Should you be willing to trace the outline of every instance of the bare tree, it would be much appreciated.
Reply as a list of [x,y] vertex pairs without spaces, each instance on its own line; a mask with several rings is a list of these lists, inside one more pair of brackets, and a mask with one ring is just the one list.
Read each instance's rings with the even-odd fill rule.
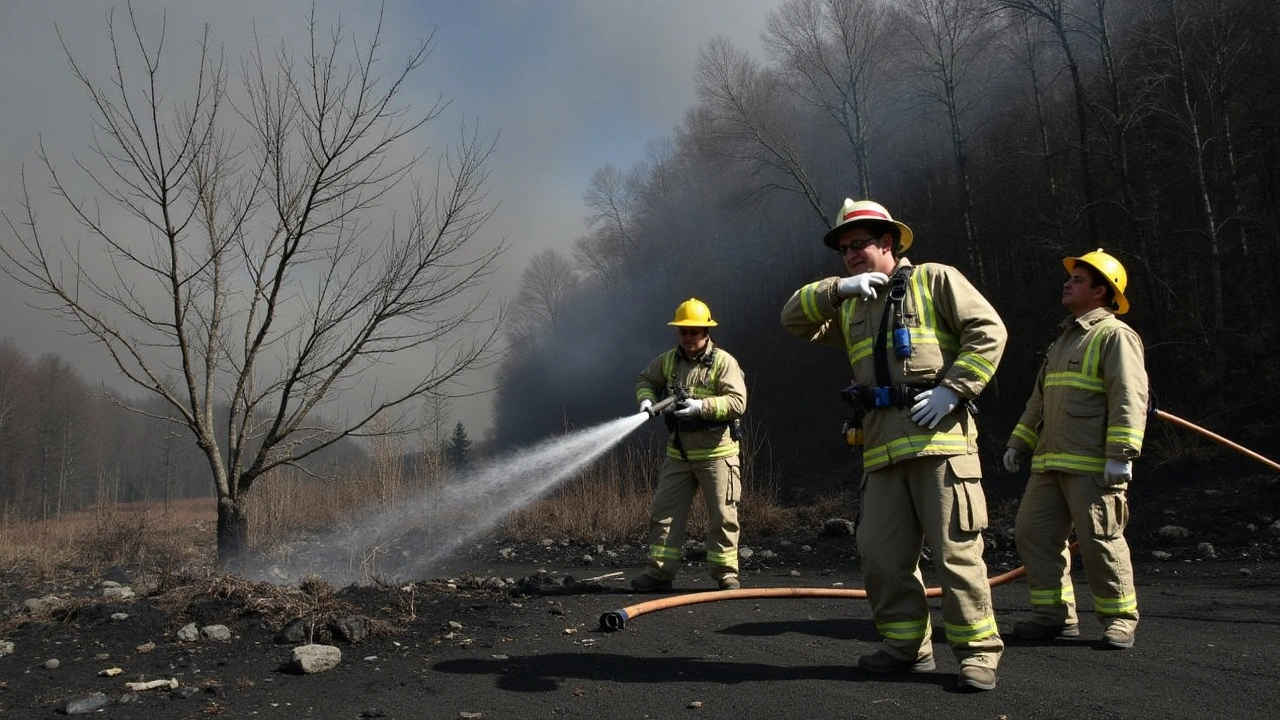
[[884,41],[889,16],[887,4],[881,0],[789,0],[779,8],[769,13],[763,33],[764,43],[794,80],[789,86],[806,103],[817,108],[834,122],[848,147],[858,180],[859,198],[871,197],[871,175],[869,149],[876,89],[882,86]]
[[547,248],[535,255],[523,272],[519,291],[509,316],[510,335],[513,348],[526,349],[536,344],[540,334],[553,327],[566,304],[578,288],[580,280],[571,263],[561,252],[553,248]]
[[979,5],[968,0],[907,0],[902,4],[903,24],[912,44],[904,53],[904,59],[911,70],[910,81],[922,96],[942,110],[948,130],[954,163],[962,222],[969,262],[976,272],[980,283],[985,285],[985,272],[974,222],[974,205],[967,149],[968,134],[973,108],[980,96],[981,81],[990,79],[982,76],[981,55],[991,44],[994,29],[989,16]]
[[[241,63],[239,94],[233,94],[223,56],[210,42],[208,27],[193,52],[198,65],[180,86],[162,71],[168,68],[165,27],[147,34],[131,7],[121,36],[111,14],[106,27],[114,57],[106,64],[82,64],[63,42],[72,71],[91,101],[94,142],[90,156],[75,161],[101,194],[81,200],[42,144],[40,155],[55,192],[82,224],[84,237],[60,242],[47,235],[25,184],[22,216],[5,215],[13,240],[2,247],[5,272],[39,296],[47,307],[102,344],[127,379],[168,402],[194,438],[211,468],[218,500],[218,557],[231,565],[246,551],[248,528],[243,498],[257,480],[285,465],[306,471],[305,459],[343,439],[406,430],[416,398],[449,391],[463,373],[491,361],[501,313],[478,290],[506,246],[480,234],[493,211],[486,194],[486,162],[495,144],[464,126],[459,143],[430,163],[418,132],[448,107],[441,99],[418,112],[404,95],[432,51],[431,36],[383,77],[382,14],[365,42],[338,24],[327,32],[309,17],[310,44],[301,54],[257,42]],[[334,419],[320,415],[342,393],[353,393],[365,373],[409,355],[416,373],[406,388],[373,381],[359,410],[346,408]],[[168,100],[165,89],[181,86],[184,97]],[[105,82],[94,78],[98,67],[110,68]]]
[[788,122],[777,78],[724,38],[715,38],[699,52],[695,74],[697,89],[718,154],[742,163],[751,172],[758,192],[781,191],[800,195],[823,222],[830,225],[826,207],[804,158],[794,130]]
[[1217,203],[1216,178],[1212,177],[1211,165],[1215,162],[1209,147],[1219,141],[1212,118],[1217,91],[1213,84],[1223,78],[1197,73],[1198,58],[1195,54],[1196,16],[1193,4],[1179,0],[1167,0],[1154,10],[1151,41],[1156,56],[1154,64],[1164,72],[1160,80],[1166,95],[1165,102],[1154,109],[1169,121],[1175,135],[1182,143],[1186,161],[1193,173],[1195,196],[1201,211],[1199,219],[1208,259],[1212,321],[1212,333],[1207,343],[1213,351],[1213,370],[1220,375],[1225,373],[1227,364],[1226,320],[1222,247],[1222,229],[1215,210]]
[[1048,26],[1057,40],[1063,55],[1063,60],[1070,76],[1074,93],[1077,136],[1085,221],[1089,248],[1097,246],[1099,237],[1095,191],[1090,159],[1090,132],[1087,101],[1084,81],[1070,36],[1077,31],[1074,25],[1076,18],[1071,15],[1068,5],[1073,0],[994,0],[997,7],[1040,20]]
[[587,274],[606,284],[615,285],[621,280],[620,269],[625,265],[626,259],[636,251],[635,223],[643,170],[639,168],[624,172],[611,164],[607,163],[594,173],[583,198],[588,213],[584,221],[590,233],[574,241],[574,260]]

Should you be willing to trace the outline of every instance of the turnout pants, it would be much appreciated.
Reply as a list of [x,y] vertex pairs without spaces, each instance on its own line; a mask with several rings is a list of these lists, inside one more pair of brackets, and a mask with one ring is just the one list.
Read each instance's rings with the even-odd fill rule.
[[645,573],[659,580],[672,580],[679,569],[689,516],[695,494],[701,489],[708,517],[706,540],[708,572],[716,580],[738,576],[738,547],[739,535],[738,508],[741,492],[739,457],[732,456],[702,461],[686,461],[668,457],[663,464],[652,504],[649,528],[649,554]]
[[1106,628],[1117,624],[1131,631],[1138,625],[1138,608],[1130,552],[1123,533],[1129,518],[1125,483],[1107,485],[1101,475],[1077,475],[1053,471],[1031,474],[1019,507],[1015,528],[1017,549],[1027,569],[1033,620],[1046,626],[1078,623],[1068,539],[1074,526],[1085,573],[1092,594],[1095,614]]
[[981,534],[987,523],[986,503],[980,480],[980,468],[976,456],[928,457],[907,460],[867,473],[863,481],[857,540],[874,619],[888,653],[907,661],[932,655],[930,612],[919,562],[924,539],[933,551],[943,590],[943,620],[946,637],[959,662],[996,669],[1003,647],[993,612]]

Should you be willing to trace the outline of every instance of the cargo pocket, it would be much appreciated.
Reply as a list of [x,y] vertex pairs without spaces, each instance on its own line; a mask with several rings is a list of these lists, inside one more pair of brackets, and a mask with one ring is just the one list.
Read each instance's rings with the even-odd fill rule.
[[1114,539],[1121,536],[1129,520],[1129,510],[1125,492],[1105,492],[1091,508],[1092,531],[1095,537],[1101,539]]
[[726,492],[725,503],[728,505],[735,505],[741,496],[741,478],[740,463],[738,457],[730,457],[725,459],[727,469],[728,479],[726,486]]
[[956,480],[953,485],[955,497],[954,504],[957,515],[959,528],[962,532],[971,533],[979,532],[988,527],[988,516],[985,495],[981,482],[981,465],[976,455],[961,455],[948,458],[949,465]]

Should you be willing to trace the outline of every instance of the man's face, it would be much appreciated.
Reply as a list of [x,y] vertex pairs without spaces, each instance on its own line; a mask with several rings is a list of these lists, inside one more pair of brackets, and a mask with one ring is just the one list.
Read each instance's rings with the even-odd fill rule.
[[876,238],[866,227],[856,226],[838,236],[836,249],[841,255],[846,268],[851,276],[867,272],[876,271],[888,274],[892,272],[895,262],[892,252],[893,244],[893,235],[886,233]]
[[1077,316],[1106,304],[1106,285],[1093,285],[1093,277],[1089,271],[1077,265],[1070,273],[1062,288],[1062,304],[1070,311]]
[[709,337],[707,329],[699,327],[678,327],[679,340],[681,348],[687,356],[693,357],[701,353],[706,347]]

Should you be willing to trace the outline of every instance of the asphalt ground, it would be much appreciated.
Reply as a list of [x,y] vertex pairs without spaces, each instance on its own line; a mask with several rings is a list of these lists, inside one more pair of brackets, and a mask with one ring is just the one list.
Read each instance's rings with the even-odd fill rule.
[[[83,612],[73,621],[25,624],[10,635],[15,651],[0,658],[0,719],[63,718],[67,702],[102,692],[111,702],[93,716],[115,718],[332,718],[337,719],[692,718],[985,718],[993,719],[1280,718],[1280,561],[1243,559],[1182,562],[1141,559],[1135,567],[1142,618],[1134,649],[1104,649],[1099,643],[1101,629],[1089,609],[1082,612],[1082,637],[1030,645],[1011,638],[1012,623],[1029,618],[1025,578],[993,589],[997,618],[1007,642],[995,691],[961,693],[954,688],[956,662],[941,635],[940,600],[933,599],[937,671],[891,677],[869,675],[855,669],[857,656],[873,651],[878,641],[866,600],[814,598],[721,600],[632,616],[621,630],[602,630],[601,615],[665,595],[631,594],[623,574],[598,583],[570,583],[563,593],[530,594],[422,588],[410,606],[379,590],[352,594],[370,615],[394,623],[394,631],[342,646],[342,663],[317,675],[297,675],[284,669],[292,647],[272,639],[277,629],[225,603],[211,606],[205,622],[230,622],[234,638],[228,642],[178,642],[173,631],[192,617],[167,614],[148,600],[125,606],[130,620],[111,621],[109,606]],[[858,572],[838,566],[828,570],[764,570],[744,575],[745,587],[861,588]],[[519,577],[540,568],[548,575],[586,577],[583,568],[495,567],[501,577]],[[694,565],[677,577],[676,592],[711,588],[703,569]],[[124,693],[124,680],[176,679],[176,690]],[[1089,597],[1087,585],[1077,572],[1076,596]],[[111,665],[124,670],[118,678],[101,675]],[[45,666],[49,657],[62,660],[55,670]]]
[[[797,599],[729,600],[667,609],[631,618],[619,632],[601,630],[596,615],[652,597],[624,594],[563,598],[565,626],[579,631],[557,637],[545,634],[532,643],[518,636],[499,655],[442,659],[431,668],[449,678],[450,694],[469,699],[484,717],[732,718],[1272,718],[1280,717],[1280,608],[1278,568],[1230,563],[1154,563],[1137,566],[1141,619],[1136,647],[1126,650],[1105,649],[1100,643],[1101,629],[1089,609],[1081,613],[1081,638],[1032,644],[1012,639],[1012,623],[1029,618],[1025,580],[1018,579],[992,591],[1006,645],[996,691],[977,693],[955,690],[956,662],[942,635],[939,601],[933,600],[937,671],[892,677],[872,676],[854,669],[858,655],[873,651],[878,638],[865,600]],[[857,576],[828,575],[811,587],[860,587]],[[798,586],[794,578],[754,578],[750,586]],[[1077,597],[1090,597],[1081,576],[1075,580]]]

